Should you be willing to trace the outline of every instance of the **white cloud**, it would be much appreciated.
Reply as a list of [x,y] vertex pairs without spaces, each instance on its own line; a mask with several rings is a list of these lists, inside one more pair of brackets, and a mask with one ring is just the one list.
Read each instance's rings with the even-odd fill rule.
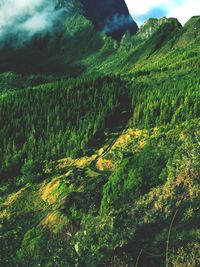
[[144,17],[144,15],[148,15],[149,12],[154,9],[158,8],[164,10],[165,10],[166,16],[167,17],[174,17],[178,18],[181,23],[183,24],[189,20],[192,16],[196,15],[200,15],[200,1],[198,0],[138,0],[137,2],[133,0],[126,0],[127,5],[129,8],[131,14],[136,18]]
[[143,15],[147,13],[153,8],[158,7],[162,7],[162,8],[167,6],[170,2],[173,2],[170,0],[138,0],[137,2],[133,0],[126,0],[127,6],[129,7],[130,11],[133,15],[138,16]]
[[179,21],[183,24],[187,22],[191,17],[196,15],[200,15],[200,1],[198,0],[183,0],[185,1],[181,1],[180,5],[173,5],[169,10],[167,16],[170,17],[178,17]]
[[23,42],[27,40],[35,34],[35,33],[43,31],[51,31],[54,22],[56,18],[60,15],[60,10],[55,10],[56,1],[52,0],[0,0],[0,47],[9,35],[15,35],[15,41]]
[[[36,0],[32,1],[28,0],[5,0],[0,3],[0,33],[1,33],[8,28],[6,27],[12,26],[13,28],[12,27],[13,31],[15,27],[18,27],[20,23],[21,24],[28,22],[26,21],[28,20],[34,16],[37,16],[37,10],[42,7],[42,6],[44,2],[43,0]],[[24,16],[27,16],[27,19],[25,19],[24,20]],[[19,22],[17,23],[15,25],[15,22]]]

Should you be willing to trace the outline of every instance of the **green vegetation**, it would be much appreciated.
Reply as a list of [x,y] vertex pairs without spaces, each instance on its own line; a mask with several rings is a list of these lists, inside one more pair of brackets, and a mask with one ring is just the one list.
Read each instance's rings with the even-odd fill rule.
[[1,115],[0,122],[0,144],[1,172],[3,177],[6,176],[17,175],[25,159],[36,160],[48,160],[68,155],[75,157],[81,156],[85,152],[93,138],[99,132],[104,129],[105,126],[109,124],[110,117],[117,117],[123,111],[128,109],[130,105],[128,99],[127,88],[118,78],[106,77],[90,79],[85,78],[69,82],[58,82],[40,86],[36,88],[25,89],[15,93],[10,94],[1,100],[0,105],[0,111]]
[[[69,61],[77,64],[72,73],[51,75],[41,74],[28,75],[10,72],[0,74],[0,245],[1,249],[0,266],[11,267],[43,266],[48,267],[97,267],[101,266],[114,267],[136,266],[140,267],[200,267],[199,247],[200,243],[199,214],[200,180],[200,112],[199,32],[193,31],[199,24],[199,17],[194,17],[183,29],[175,19],[149,20],[149,26],[156,25],[153,34],[149,34],[147,23],[134,37],[126,33],[120,44],[98,33],[98,38],[90,24],[80,17],[76,20],[68,21],[75,33],[70,40],[70,30],[66,27],[66,34],[61,37],[63,47],[62,56],[69,49]],[[85,48],[92,33],[91,50]],[[77,47],[82,40],[83,47],[76,53]],[[81,76],[79,66],[84,66]],[[79,31],[78,24],[84,22]]]

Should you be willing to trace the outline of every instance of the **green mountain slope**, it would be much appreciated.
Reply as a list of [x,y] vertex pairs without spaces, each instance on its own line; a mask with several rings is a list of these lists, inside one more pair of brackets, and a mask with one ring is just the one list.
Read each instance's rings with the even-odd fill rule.
[[[1,250],[0,266],[17,267],[38,266],[51,267],[58,266],[97,267],[101,266],[114,267],[136,266],[147,267],[187,267],[198,267],[200,263],[199,247],[200,241],[199,216],[200,140],[200,104],[199,17],[193,17],[183,28],[176,19],[149,19],[134,36],[127,32],[119,42],[96,31],[91,23],[83,15],[77,14],[67,21],[58,38],[49,43],[48,37],[37,40],[25,48],[11,53],[2,55],[10,72],[2,72],[0,76],[0,243]],[[24,61],[18,62],[18,56],[31,59],[24,73]]]

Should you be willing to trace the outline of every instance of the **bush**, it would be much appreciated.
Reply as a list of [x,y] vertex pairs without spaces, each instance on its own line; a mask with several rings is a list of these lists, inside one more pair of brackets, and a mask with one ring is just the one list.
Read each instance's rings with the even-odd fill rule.
[[22,167],[21,172],[24,177],[26,181],[27,182],[31,183],[40,182],[45,175],[43,171],[43,165],[42,163],[38,161],[37,161],[30,160],[26,161]]
[[44,257],[43,253],[46,249],[46,245],[44,235],[40,229],[38,228],[32,228],[25,234],[21,244],[21,248],[18,250],[17,255],[18,262],[19,262],[21,266],[40,266],[43,257]]

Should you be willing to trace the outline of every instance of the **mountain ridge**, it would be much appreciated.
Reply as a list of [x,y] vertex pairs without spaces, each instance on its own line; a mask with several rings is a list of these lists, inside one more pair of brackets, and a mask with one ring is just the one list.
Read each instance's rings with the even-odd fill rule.
[[[35,74],[44,73],[49,74],[57,72],[57,74],[65,74],[72,75],[89,71],[91,71],[91,64],[95,63],[96,57],[98,58],[98,65],[113,58],[114,54],[120,54],[117,51],[126,46],[129,49],[128,54],[135,48],[140,46],[142,50],[143,43],[148,41],[154,35],[158,32],[161,27],[172,28],[172,31],[177,29],[176,38],[170,35],[164,37],[165,33],[163,31],[163,38],[169,41],[170,37],[172,42],[176,42],[175,39],[179,38],[179,44],[184,43],[182,35],[186,36],[186,32],[190,32],[194,31],[192,38],[188,37],[184,37],[186,42],[192,42],[198,38],[198,30],[194,30],[191,25],[190,29],[187,25],[182,27],[180,23],[175,19],[168,19],[164,18],[159,20],[151,19],[141,26],[141,27],[136,34],[131,34],[129,39],[122,37],[123,42],[119,43],[100,32],[97,32],[91,22],[86,19],[83,15],[77,14],[68,19],[61,31],[57,33],[57,37],[52,38],[48,35],[44,38],[35,38],[30,44],[16,50],[8,49],[1,50],[0,57],[1,66],[0,67],[1,72],[12,71],[18,70],[25,74],[28,73],[37,73]],[[138,55],[147,53],[144,51],[140,51]],[[89,39],[93,40],[88,44],[87,40]],[[158,42],[160,37],[154,37],[157,38]],[[80,53],[77,54],[77,48]],[[197,23],[198,21],[198,17],[196,17]],[[152,20],[153,22],[153,29],[152,26]]]

